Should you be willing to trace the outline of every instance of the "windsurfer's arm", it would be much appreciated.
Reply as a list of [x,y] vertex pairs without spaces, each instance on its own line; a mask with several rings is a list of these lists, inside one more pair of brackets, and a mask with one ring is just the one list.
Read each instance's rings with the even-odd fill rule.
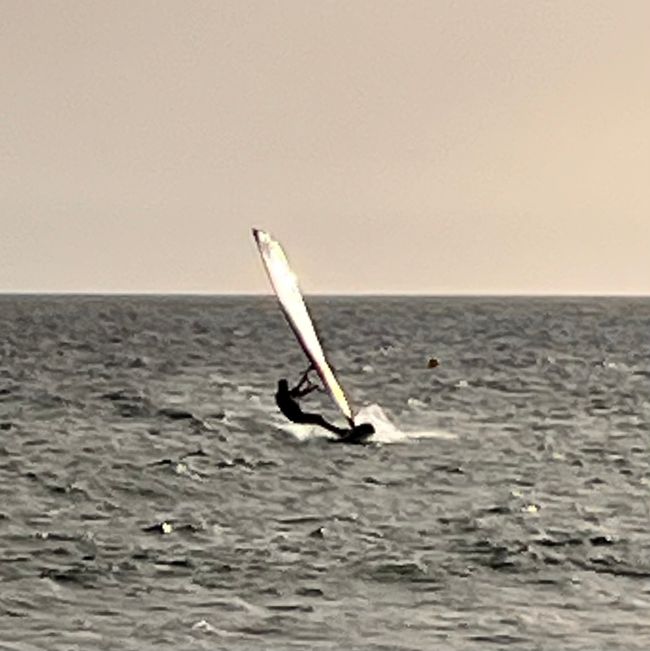
[[302,375],[298,383],[291,390],[291,395],[294,397],[301,397],[315,390],[323,391],[323,389],[318,385],[312,382],[309,376],[312,370],[316,370],[312,364]]
[[292,397],[299,398],[303,397],[307,395],[315,390],[320,390],[320,387],[317,385],[309,383],[307,387],[301,388],[300,384],[294,388],[291,392]]
[[311,385],[311,382],[309,378],[309,375],[313,369],[314,370],[316,369],[312,363],[302,375],[297,385],[296,384],[296,388],[300,388],[303,384],[307,383]]

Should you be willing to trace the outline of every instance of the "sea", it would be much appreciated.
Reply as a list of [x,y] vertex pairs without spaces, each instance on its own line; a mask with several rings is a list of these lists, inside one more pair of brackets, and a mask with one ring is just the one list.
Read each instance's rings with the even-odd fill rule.
[[[378,430],[368,446],[335,444],[325,431],[285,423],[273,400],[278,378],[296,380],[308,365],[273,297],[2,295],[0,307],[0,649],[13,651],[132,650],[337,650],[382,651],[514,649],[547,651],[644,650],[650,649],[650,298],[312,297],[307,300],[329,358],[358,415]],[[312,393],[303,407],[345,424],[327,394]]]

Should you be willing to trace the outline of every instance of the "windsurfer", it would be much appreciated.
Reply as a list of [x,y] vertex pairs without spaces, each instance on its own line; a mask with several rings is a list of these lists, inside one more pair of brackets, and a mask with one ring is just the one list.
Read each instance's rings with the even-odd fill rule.
[[323,391],[323,389],[309,379],[310,368],[303,374],[296,387],[290,388],[287,379],[280,379],[278,383],[278,389],[275,395],[276,402],[281,411],[290,421],[300,424],[313,424],[324,428],[338,435],[340,442],[355,443],[361,443],[375,431],[373,426],[368,423],[357,425],[350,419],[350,428],[340,428],[328,422],[319,414],[303,412],[297,400],[316,390]]
[[283,415],[292,422],[300,424],[312,424],[320,426],[340,436],[345,436],[349,434],[350,429],[340,428],[328,422],[320,414],[304,412],[301,408],[297,401],[315,390],[323,390],[316,384],[312,383],[309,378],[309,374],[312,369],[311,366],[302,376],[296,387],[290,388],[287,380],[283,378],[278,381],[278,389],[275,395],[276,402]]
[[287,379],[280,379],[275,397],[280,410],[291,421],[297,423],[314,424],[339,435],[338,442],[355,443],[362,442],[375,431],[370,423],[355,425],[353,413],[343,390],[328,363],[298,285],[297,278],[290,268],[285,254],[280,244],[271,238],[269,234],[258,229],[253,229],[253,234],[265,268],[283,311],[300,345],[312,364],[310,368],[316,370],[324,386],[329,392],[333,400],[348,421],[349,428],[340,428],[328,422],[319,414],[303,412],[298,403],[299,400],[318,388],[308,380],[309,369],[302,377],[297,386],[290,388]]

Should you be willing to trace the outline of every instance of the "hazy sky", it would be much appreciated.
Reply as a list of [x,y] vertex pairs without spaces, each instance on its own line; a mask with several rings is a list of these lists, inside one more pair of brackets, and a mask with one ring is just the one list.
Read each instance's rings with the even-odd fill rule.
[[0,291],[268,292],[268,285],[250,235],[250,226],[263,227],[281,240],[307,292],[534,293],[650,293],[650,1],[443,0],[247,1],[0,1]]

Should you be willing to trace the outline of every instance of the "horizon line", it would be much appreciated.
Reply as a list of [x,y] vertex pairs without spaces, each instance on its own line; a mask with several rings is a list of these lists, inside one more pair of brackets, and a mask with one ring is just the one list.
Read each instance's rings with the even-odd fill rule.
[[[304,297],[379,298],[383,297],[390,298],[495,298],[650,298],[650,293],[631,293],[563,292],[559,293],[543,292],[443,292],[436,293],[424,292],[352,292],[348,293],[334,292],[303,292]],[[42,296],[63,297],[67,296],[88,297],[116,297],[213,297],[249,298],[274,297],[273,292],[223,292],[189,291],[105,291],[85,290],[81,291],[41,290],[0,290],[0,296],[25,296],[35,297]]]

